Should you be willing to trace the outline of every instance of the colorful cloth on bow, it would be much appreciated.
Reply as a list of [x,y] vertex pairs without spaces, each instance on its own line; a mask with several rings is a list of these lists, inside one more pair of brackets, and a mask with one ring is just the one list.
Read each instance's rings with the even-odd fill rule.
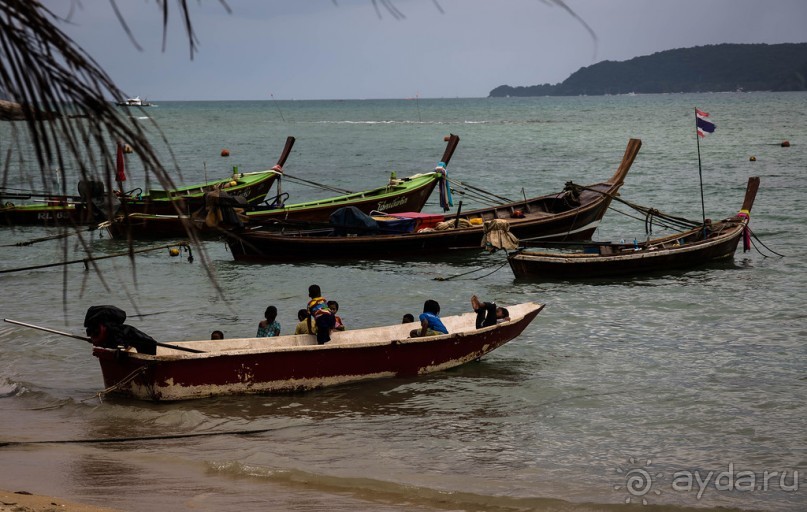
[[446,212],[453,204],[453,200],[447,175],[446,166],[445,162],[439,162],[434,171],[443,175],[439,182],[439,199],[440,205]]

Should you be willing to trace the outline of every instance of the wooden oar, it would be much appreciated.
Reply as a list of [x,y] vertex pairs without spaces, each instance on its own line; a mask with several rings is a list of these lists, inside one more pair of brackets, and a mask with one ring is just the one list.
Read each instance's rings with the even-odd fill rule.
[[[88,342],[92,342],[89,337],[76,335],[65,332],[52,329],[9,319],[4,319],[4,321],[10,323],[43,331],[68,337]],[[205,351],[155,341],[156,345],[167,348],[183,351],[197,353],[203,353]]]

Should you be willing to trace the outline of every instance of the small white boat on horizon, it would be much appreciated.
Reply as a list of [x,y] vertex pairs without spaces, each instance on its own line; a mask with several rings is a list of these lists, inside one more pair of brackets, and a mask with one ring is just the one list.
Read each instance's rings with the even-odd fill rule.
[[133,106],[142,107],[151,106],[155,106],[155,105],[145,100],[143,100],[138,96],[117,102],[116,103],[117,106]]

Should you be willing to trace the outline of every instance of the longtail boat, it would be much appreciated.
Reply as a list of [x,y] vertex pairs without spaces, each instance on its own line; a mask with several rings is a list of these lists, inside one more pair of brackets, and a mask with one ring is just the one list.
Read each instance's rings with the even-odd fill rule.
[[366,258],[410,256],[424,256],[456,249],[479,250],[485,245],[485,238],[492,228],[509,231],[514,236],[540,238],[548,240],[582,240],[590,238],[622,184],[641,146],[641,140],[630,139],[621,163],[611,178],[606,181],[586,186],[568,184],[562,192],[492,207],[467,211],[448,217],[435,227],[420,228],[415,222],[415,231],[400,233],[373,232],[365,228],[349,227],[337,224],[327,229],[303,229],[287,226],[281,231],[264,229],[260,227],[247,229],[227,237],[227,242],[235,260],[259,262],[305,260],[327,254],[329,258]]
[[[124,194],[116,194],[111,200],[107,196],[102,183],[95,181],[82,181],[79,185],[80,196],[42,195],[44,203],[18,205],[6,200],[0,208],[0,225],[43,225],[47,226],[92,224],[108,219],[116,214],[136,213],[163,214],[175,214],[179,211],[192,212],[204,206],[206,193],[216,190],[224,190],[231,196],[242,197],[247,204],[255,204],[263,201],[276,179],[282,175],[282,167],[289,155],[295,141],[294,137],[288,137],[279,161],[272,169],[247,173],[236,172],[223,178],[166,190],[152,188],[143,194],[137,193],[140,189],[135,189]],[[17,193],[12,196],[18,198],[30,198],[34,195]],[[106,211],[111,204],[117,211],[111,215]]]
[[[759,177],[751,177],[748,182],[744,202],[738,214],[720,221],[699,225],[687,231],[634,244],[601,242],[562,246],[551,249],[532,249],[529,242],[522,241],[519,249],[507,257],[516,278],[531,278],[569,279],[635,275],[649,272],[691,268],[708,263],[731,259],[734,255],[740,239],[745,238],[744,249],[750,249],[748,225],[751,211],[759,185]],[[538,241],[536,245],[547,245]]]
[[171,342],[158,344],[153,355],[117,348],[93,347],[93,355],[98,358],[106,388],[117,394],[138,399],[156,401],[173,401],[225,395],[296,392],[372,379],[399,377],[415,377],[429,373],[446,370],[478,359],[520,335],[545,306],[530,302],[508,307],[511,320],[479,329],[475,328],[476,312],[441,318],[450,334],[412,338],[408,335],[415,324],[398,324],[372,328],[331,332],[331,341],[317,345],[316,336],[307,334],[273,337]]
[[[346,206],[352,206],[366,213],[377,211],[392,212],[420,212],[435,188],[440,183],[447,187],[445,170],[460,140],[459,136],[452,134],[445,138],[447,145],[435,171],[402,178],[390,178],[389,182],[376,188],[318,200],[245,209],[240,218],[243,224],[249,226],[274,226],[277,222],[302,224],[311,223],[326,223],[333,211]],[[153,238],[179,237],[185,236],[189,229],[196,229],[203,237],[220,234],[232,228],[209,221],[209,211],[205,209],[188,215],[154,215],[135,213],[120,219],[107,227],[112,237]]]

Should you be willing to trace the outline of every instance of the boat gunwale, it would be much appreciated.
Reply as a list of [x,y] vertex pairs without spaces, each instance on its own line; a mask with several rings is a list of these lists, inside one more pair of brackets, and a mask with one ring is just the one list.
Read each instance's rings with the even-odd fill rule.
[[[487,333],[506,327],[519,324],[533,318],[545,308],[546,304],[531,301],[508,307],[512,311],[524,311],[520,315],[508,321],[481,328],[475,328],[473,322],[477,313],[469,312],[442,318],[445,323],[468,322],[469,327],[462,330],[434,336],[381,339],[377,341],[343,341],[335,340],[321,345],[317,344],[315,335],[298,335],[294,334],[277,337],[261,338],[256,337],[232,338],[221,340],[194,340],[169,342],[173,345],[202,350],[207,346],[237,341],[254,342],[268,341],[267,346],[254,348],[238,348],[227,350],[196,352],[186,352],[166,347],[158,347],[159,354],[153,355],[127,351],[127,356],[145,362],[154,363],[199,360],[223,357],[321,350],[347,350],[380,347],[390,345],[410,345],[441,341],[453,338],[460,339]],[[403,323],[364,328],[344,332],[352,334],[370,334],[376,330],[380,332]],[[272,342],[284,337],[291,341],[300,337],[312,343],[298,345],[276,344],[272,347]],[[120,349],[94,346],[92,352],[115,352]],[[418,323],[411,323],[415,328]]]
[[599,254],[579,252],[570,253],[542,251],[536,251],[528,249],[519,251],[510,255],[510,259],[524,261],[529,260],[560,264],[571,263],[604,263],[619,260],[639,259],[665,256],[671,253],[686,253],[711,247],[725,242],[741,234],[747,223],[747,219],[740,219],[735,216],[721,221],[716,224],[729,224],[724,230],[712,237],[691,242],[677,246],[654,248],[658,244],[679,239],[694,234],[703,229],[702,227],[644,242],[648,246],[636,251],[632,251],[616,254]]

